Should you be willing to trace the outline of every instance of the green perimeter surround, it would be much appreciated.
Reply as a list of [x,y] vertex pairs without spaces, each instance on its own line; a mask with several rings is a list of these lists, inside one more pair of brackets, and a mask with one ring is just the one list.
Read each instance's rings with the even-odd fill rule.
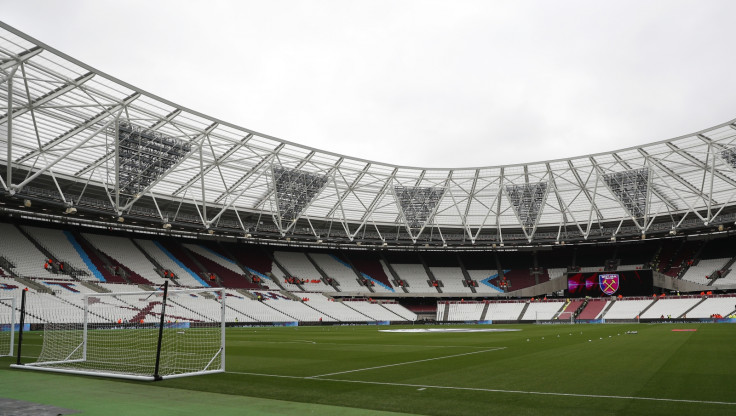
[[0,373],[0,396],[79,410],[81,415],[117,415],[121,416],[170,415],[224,415],[295,415],[358,416],[401,416],[401,413],[385,412],[306,403],[301,403],[278,400],[185,390],[146,383],[128,383],[99,378],[74,376],[18,370]]
[[[387,327],[364,326],[342,327],[238,328],[227,330],[227,368],[230,373],[146,383],[8,370],[9,359],[0,360],[0,395],[21,399],[88,411],[92,414],[119,414],[118,406],[141,406],[129,414],[167,414],[201,414],[207,411],[226,415],[229,409],[244,414],[329,414],[330,409],[315,409],[299,402],[352,407],[331,409],[344,414],[360,408],[435,415],[517,414],[612,415],[688,415],[692,414],[727,415],[736,414],[736,391],[732,385],[736,370],[736,326],[726,324],[530,325],[491,326],[498,328],[521,328],[521,332],[450,334],[401,334],[376,332]],[[31,356],[40,352],[40,333],[30,333],[23,354]],[[677,328],[696,328],[698,332],[671,332]],[[262,402],[251,397],[293,400]],[[303,378],[344,371],[349,372],[310,379]],[[270,377],[237,373],[273,374],[287,377]],[[665,400],[639,400],[622,398],[632,396]],[[583,397],[564,394],[611,396],[619,397]],[[430,386],[458,387],[467,389],[441,389]],[[638,330],[638,335],[625,335],[628,330]],[[227,394],[210,396],[202,391]],[[386,366],[363,371],[350,370]],[[372,410],[358,414],[377,414]],[[506,349],[480,352],[501,347]]]

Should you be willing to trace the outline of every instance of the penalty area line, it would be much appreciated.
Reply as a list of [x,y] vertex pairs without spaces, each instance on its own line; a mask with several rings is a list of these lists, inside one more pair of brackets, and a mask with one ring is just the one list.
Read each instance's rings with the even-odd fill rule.
[[280,375],[259,373],[226,371],[226,373],[244,375],[267,377],[333,382],[405,387],[428,389],[454,390],[514,394],[519,394],[549,396],[574,397],[585,398],[651,401],[679,403],[705,404],[735,406],[736,402],[711,401],[688,399],[674,399],[650,397],[625,396],[572,393],[547,392],[516,390],[492,389],[485,388],[465,387],[429,385],[402,383],[369,381],[322,378],[296,376]]
[[488,348],[488,346],[466,345],[427,345],[405,344],[386,344],[364,343],[356,343],[324,342],[310,341],[304,340],[284,341],[262,340],[238,340],[237,343],[275,343],[279,344],[284,343],[296,343],[300,344],[308,342],[318,345],[358,346],[385,347],[401,347],[424,348],[458,348],[479,349]]
[[[315,380],[364,384],[413,387],[455,390],[462,390],[488,392],[517,394],[540,395],[588,398],[598,398],[616,399],[654,401],[702,404],[729,405],[736,405],[736,402],[708,401],[684,399],[674,399],[647,397],[627,396],[605,395],[570,393],[544,392],[516,390],[493,389],[466,387],[441,386],[400,383],[379,382],[320,378]],[[311,379],[309,376],[304,379]]]
[[412,361],[390,364],[386,365],[363,368],[344,371],[338,372],[329,373],[307,377],[308,378],[312,378],[323,377],[369,370],[385,368],[404,365],[438,360],[450,358],[470,355],[493,351],[502,350],[507,348],[505,347],[498,347],[484,350],[471,352],[456,354],[444,356]]

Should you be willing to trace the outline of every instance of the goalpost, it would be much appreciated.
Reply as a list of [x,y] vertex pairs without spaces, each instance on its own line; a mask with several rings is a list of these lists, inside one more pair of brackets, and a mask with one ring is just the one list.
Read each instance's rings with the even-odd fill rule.
[[14,348],[15,329],[16,323],[16,301],[15,297],[0,297],[0,356],[12,356]]
[[[538,310],[535,315],[535,324],[539,324],[562,323],[567,323],[574,324],[575,322],[574,317],[572,312],[564,312],[560,313],[557,317],[549,317],[549,313],[541,312],[542,316],[540,319],[540,313]],[[548,315],[545,319],[544,315]]]
[[574,324],[575,322],[574,312],[561,312],[556,319],[560,321],[569,321],[570,324]]
[[163,290],[120,293],[118,292],[85,294],[80,297],[63,299],[71,306],[54,312],[53,321],[44,323],[42,350],[36,362],[11,367],[38,370],[141,380],[156,380],[221,372],[225,372],[225,289],[183,289],[169,290],[167,281]]

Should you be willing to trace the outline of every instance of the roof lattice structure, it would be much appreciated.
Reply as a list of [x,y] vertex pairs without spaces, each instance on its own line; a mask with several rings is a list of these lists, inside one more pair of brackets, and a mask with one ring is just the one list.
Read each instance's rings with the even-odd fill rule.
[[532,184],[510,185],[506,186],[506,192],[513,208],[517,215],[522,228],[525,234],[529,236],[533,234],[540,214],[541,214],[543,205],[547,196],[547,182],[539,182]]
[[[243,234],[266,230],[284,237],[292,234],[349,241],[367,239],[386,242],[402,240],[450,243],[553,241],[568,238],[615,237],[629,230],[642,233],[733,221],[736,204],[736,125],[733,120],[692,134],[617,151],[515,165],[459,168],[424,168],[385,164],[299,145],[201,114],[135,87],[82,63],[0,22],[0,191],[6,195],[26,195],[121,216],[143,214],[162,223],[179,222],[204,229],[224,229]],[[417,191],[436,189],[420,199]]]

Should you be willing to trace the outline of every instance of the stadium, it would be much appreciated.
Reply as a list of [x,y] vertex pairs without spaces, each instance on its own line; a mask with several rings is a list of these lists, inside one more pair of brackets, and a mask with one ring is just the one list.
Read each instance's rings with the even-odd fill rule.
[[18,406],[18,414],[263,414],[581,414],[732,414],[736,406],[733,325],[736,321],[736,236],[736,120],[666,140],[608,152],[522,164],[460,168],[421,168],[364,160],[279,139],[186,108],[104,73],[0,21],[0,356],[0,406]]

